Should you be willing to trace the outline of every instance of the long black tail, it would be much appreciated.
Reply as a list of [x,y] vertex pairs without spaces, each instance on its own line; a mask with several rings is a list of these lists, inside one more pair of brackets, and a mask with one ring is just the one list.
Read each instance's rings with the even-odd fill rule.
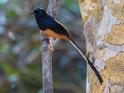
[[78,46],[73,40],[69,40],[69,41],[75,48],[81,55],[90,66],[95,73],[101,85],[103,82],[103,81],[102,77],[96,68],[90,60],[86,57]]

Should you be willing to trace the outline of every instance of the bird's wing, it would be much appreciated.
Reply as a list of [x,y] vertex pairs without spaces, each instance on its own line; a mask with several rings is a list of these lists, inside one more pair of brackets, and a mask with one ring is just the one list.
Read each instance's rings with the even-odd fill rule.
[[46,27],[56,32],[56,33],[65,35],[70,36],[69,32],[67,30],[64,26],[64,25],[61,24],[61,23],[54,19],[50,16],[49,16],[45,18],[47,19],[46,20],[44,19],[45,20],[44,23]]

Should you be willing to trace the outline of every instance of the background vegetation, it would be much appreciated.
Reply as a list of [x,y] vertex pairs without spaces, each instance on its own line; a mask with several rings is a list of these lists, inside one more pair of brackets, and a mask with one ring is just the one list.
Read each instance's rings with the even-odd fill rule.
[[[47,8],[48,1],[46,0],[0,0],[0,93],[42,93],[42,79],[41,72],[40,51],[40,45],[39,30],[36,24],[34,17],[29,14],[30,10],[31,10],[37,7],[41,7],[45,9]],[[54,93],[84,93],[85,91],[85,86],[86,66],[81,57],[77,52],[67,41],[59,40],[58,40],[55,46],[55,51],[53,57],[53,73],[54,89]],[[61,21],[69,30],[72,35],[73,38],[82,49],[83,51],[85,47],[85,43],[84,41],[82,32],[83,28],[83,24],[81,18],[80,12],[78,4],[75,0],[61,0],[60,5],[60,7],[58,11],[57,20]]]

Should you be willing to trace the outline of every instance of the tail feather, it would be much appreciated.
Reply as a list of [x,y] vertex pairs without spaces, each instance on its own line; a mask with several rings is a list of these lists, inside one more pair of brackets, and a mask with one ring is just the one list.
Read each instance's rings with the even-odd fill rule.
[[95,73],[101,85],[103,82],[103,81],[102,77],[96,68],[90,60],[86,57],[78,46],[73,40],[69,40],[69,41],[75,48],[81,55],[90,66]]

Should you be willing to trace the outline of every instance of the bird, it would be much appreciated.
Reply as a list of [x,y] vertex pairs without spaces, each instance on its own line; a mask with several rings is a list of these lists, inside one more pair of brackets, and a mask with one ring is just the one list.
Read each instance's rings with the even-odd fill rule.
[[77,50],[82,57],[89,65],[95,73],[98,79],[100,84],[104,83],[103,82],[103,79],[99,72],[94,65],[82,51],[78,45],[72,40],[72,36],[71,35],[65,26],[54,18],[47,13],[44,9],[40,8],[37,8],[35,9],[31,12],[29,13],[35,16],[36,22],[40,30],[40,32],[43,32],[41,33],[48,37],[50,37],[62,39],[69,41],[73,47]]

